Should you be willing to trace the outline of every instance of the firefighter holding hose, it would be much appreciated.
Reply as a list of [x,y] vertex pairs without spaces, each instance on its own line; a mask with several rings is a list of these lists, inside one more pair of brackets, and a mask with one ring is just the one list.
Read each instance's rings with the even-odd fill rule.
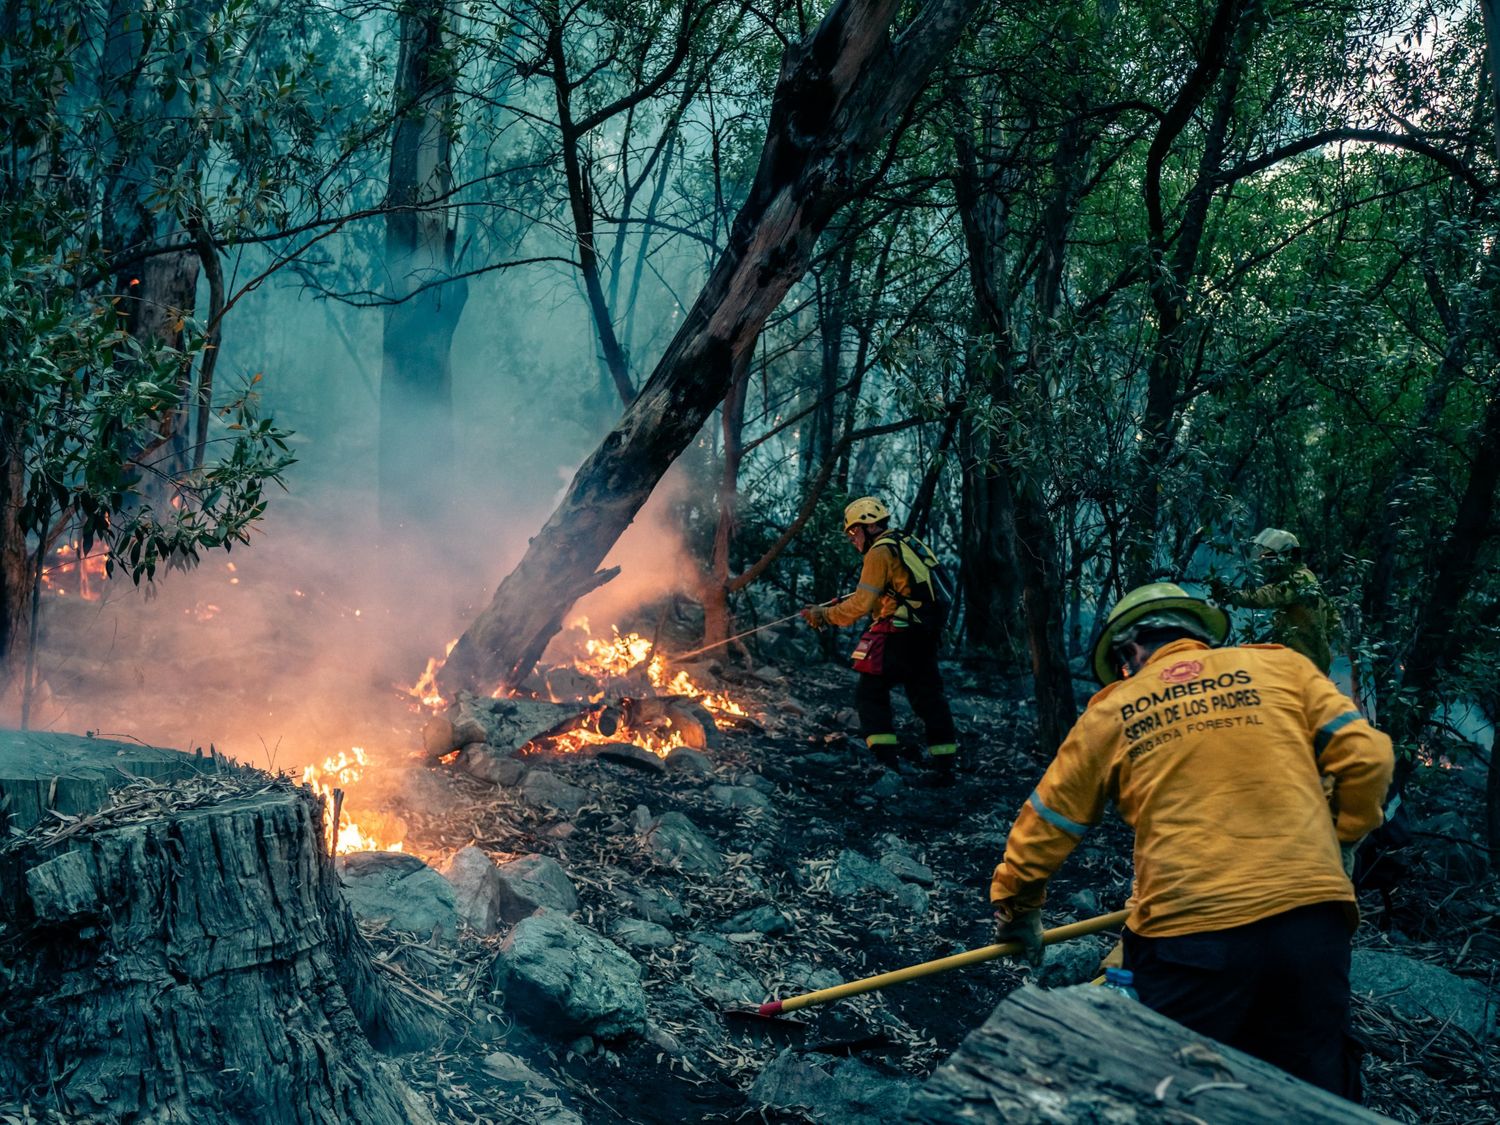
[[873,618],[852,654],[853,666],[860,674],[855,694],[861,733],[877,760],[891,768],[898,763],[900,751],[891,699],[892,690],[900,685],[925,729],[927,748],[923,762],[940,782],[951,780],[956,756],[956,732],[938,664],[939,643],[951,601],[946,592],[938,560],[922,541],[890,527],[891,512],[877,497],[862,497],[846,506],[843,530],[864,559],[858,586],[851,595],[830,606],[808,606],[800,613],[814,629],[849,626],[868,614]]
[[1048,880],[1112,800],[1134,832],[1134,888],[1124,940],[1124,960],[1143,1003],[1190,1028],[1264,1059],[1315,1085],[1358,1100],[1358,1061],[1348,1050],[1350,935],[1358,916],[1348,872],[1355,844],[1381,822],[1381,805],[1394,767],[1391,744],[1306,656],[1279,645],[1222,646],[1230,629],[1226,613],[1171,583],[1155,583],[1133,590],[1111,609],[1092,651],[1093,669],[1103,688],[1090,701],[1014,822],[990,891],[1002,941],[1021,941],[1033,965],[1042,959],[1040,910]]

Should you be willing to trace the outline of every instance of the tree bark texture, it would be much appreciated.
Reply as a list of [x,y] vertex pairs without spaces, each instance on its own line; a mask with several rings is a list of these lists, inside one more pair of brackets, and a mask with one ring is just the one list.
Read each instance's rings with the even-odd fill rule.
[[131,809],[136,793],[161,795],[162,788],[121,793],[123,803],[50,839],[33,833],[8,849],[24,870],[24,892],[0,904],[6,973],[0,989],[0,1096],[57,1111],[79,1122],[312,1123],[431,1123],[430,1112],[371,1049],[371,1038],[414,1046],[416,1024],[390,1005],[342,896],[324,843],[320,805],[309,793],[261,776],[198,795],[198,800]]
[[838,208],[854,193],[861,158],[893,135],[936,63],[953,46],[979,0],[929,0],[895,41],[888,31],[900,5],[894,0],[839,0],[807,39],[788,49],[774,96],[766,140],[754,182],[722,255],[666,352],[616,427],[578,470],[563,499],[481,615],[460,639],[439,676],[443,689],[511,687],[525,677],[591,574],[646,501],[656,484],[724,397],[735,371],[789,288],[804,275],[818,237]]
[[447,41],[453,16],[444,0],[425,0],[402,8],[400,53],[397,65],[395,119],[389,168],[386,228],[387,300],[384,310],[378,472],[381,515],[387,525],[434,512],[434,491],[415,487],[418,481],[450,482],[453,470],[452,343],[467,297],[467,282],[453,279],[456,233],[450,210],[441,204],[452,191],[451,144],[455,75]]
[[1196,1122],[1218,1125],[1259,1125],[1270,1120],[1325,1125],[1385,1122],[1386,1118],[1290,1076],[1274,1066],[1196,1034],[1118,993],[1090,985],[1053,990],[1025,987],[1010,995],[913,1096],[906,1119],[926,1125],[1045,1125],[1066,1121],[1078,1125],[1131,1122],[1137,1125],[1185,1125]]

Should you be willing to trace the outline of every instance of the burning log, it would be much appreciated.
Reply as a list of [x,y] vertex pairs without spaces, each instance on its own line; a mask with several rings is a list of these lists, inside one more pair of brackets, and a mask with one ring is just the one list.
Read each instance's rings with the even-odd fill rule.
[[[306,791],[254,771],[233,768],[169,785],[133,782],[101,810],[41,823],[0,852],[23,890],[0,900],[0,1064],[0,1100],[34,1101],[77,1121],[178,1120],[212,1123],[432,1122],[431,1115],[371,1046],[408,1049],[431,1042],[443,1020],[382,978],[341,896],[325,844],[320,804]],[[114,744],[100,742],[96,764],[107,769]]]

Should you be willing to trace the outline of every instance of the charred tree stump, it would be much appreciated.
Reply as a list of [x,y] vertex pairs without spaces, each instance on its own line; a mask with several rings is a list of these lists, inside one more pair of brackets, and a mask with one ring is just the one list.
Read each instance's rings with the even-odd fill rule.
[[324,841],[321,807],[309,792],[249,771],[162,786],[137,783],[115,794],[115,805],[48,831],[42,826],[5,847],[5,857],[20,868],[24,892],[0,902],[0,1099],[53,1110],[80,1122],[341,1123],[396,1125],[431,1122],[430,1112],[372,1049],[372,1042],[412,1046],[433,1029],[380,980],[341,894]]
[[1260,1125],[1268,1121],[1297,1122],[1301,1125],[1375,1123],[1390,1120],[1299,1080],[1269,1064],[1196,1034],[1118,993],[1096,987],[1082,986],[1050,991],[1026,987],[1009,996],[912,1098],[906,1119],[928,1125],[1051,1125],[1062,1120],[1080,1125],[1126,1122],[1167,1125]]

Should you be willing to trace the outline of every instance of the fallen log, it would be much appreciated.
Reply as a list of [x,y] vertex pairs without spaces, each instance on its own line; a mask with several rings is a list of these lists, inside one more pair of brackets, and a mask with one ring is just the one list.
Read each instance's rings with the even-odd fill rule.
[[1118,1122],[1169,1125],[1261,1125],[1268,1121],[1296,1122],[1300,1125],[1356,1125],[1390,1120],[1299,1080],[1269,1064],[1197,1034],[1114,991],[1090,986],[1053,990],[1025,987],[1010,995],[913,1096],[906,1119],[926,1125],[1043,1125]]
[[251,1120],[276,1125],[345,1122],[385,1125],[432,1121],[430,1112],[373,1049],[371,1042],[406,1048],[430,1042],[442,1022],[411,998],[394,992],[380,976],[341,896],[326,849],[320,802],[286,780],[240,770],[166,785],[135,782],[113,795],[113,803],[83,818],[43,825],[6,845],[0,857],[19,871],[23,890],[0,906],[0,1100],[48,1110],[80,1122],[189,1121],[225,1125]]

